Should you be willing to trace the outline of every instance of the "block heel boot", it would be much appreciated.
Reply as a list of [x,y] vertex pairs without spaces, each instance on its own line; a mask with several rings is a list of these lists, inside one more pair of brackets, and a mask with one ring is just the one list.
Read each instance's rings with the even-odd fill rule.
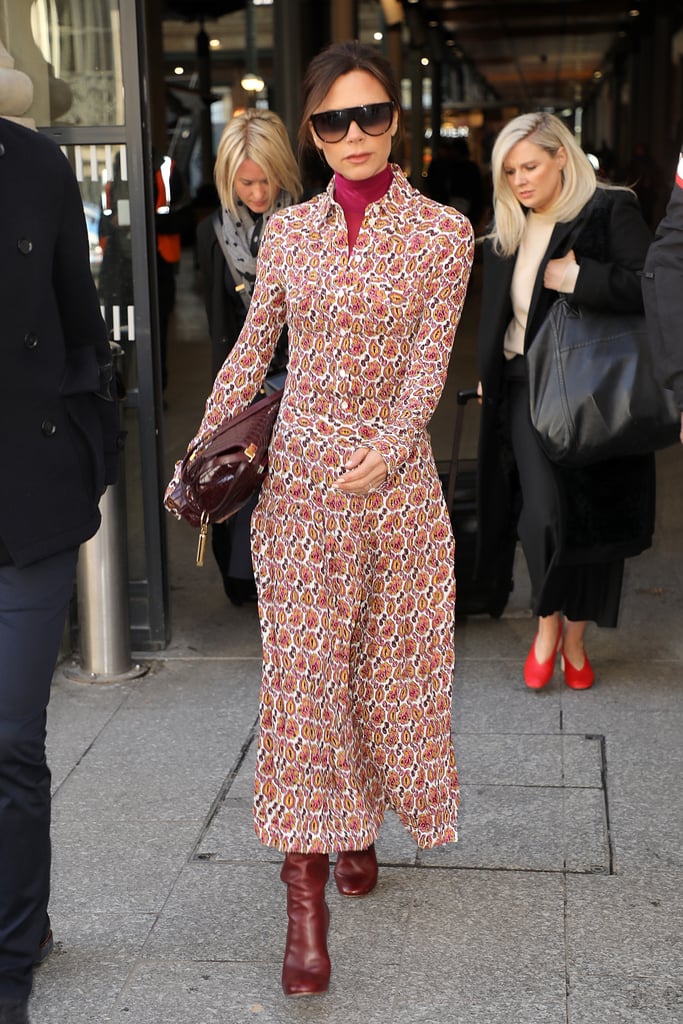
[[308,854],[288,853],[285,858],[280,877],[287,886],[287,904],[288,928],[282,974],[282,987],[286,996],[301,996],[321,994],[328,990],[331,968],[327,945],[327,933],[329,925],[329,910],[325,901],[325,889],[329,876],[329,858],[327,854]]
[[374,843],[366,849],[358,851],[342,851],[338,855],[334,870],[334,878],[340,893],[345,896],[354,897],[367,895],[375,888],[378,878],[378,866]]

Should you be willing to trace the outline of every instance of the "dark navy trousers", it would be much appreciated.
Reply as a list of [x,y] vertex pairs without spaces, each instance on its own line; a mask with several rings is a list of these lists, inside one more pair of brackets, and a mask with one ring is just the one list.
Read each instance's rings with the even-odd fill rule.
[[53,673],[59,650],[73,586],[78,550],[72,549],[25,568],[0,565],[0,1001],[27,998],[31,988],[32,966],[46,931],[50,880],[50,795],[51,778],[45,755],[46,715]]

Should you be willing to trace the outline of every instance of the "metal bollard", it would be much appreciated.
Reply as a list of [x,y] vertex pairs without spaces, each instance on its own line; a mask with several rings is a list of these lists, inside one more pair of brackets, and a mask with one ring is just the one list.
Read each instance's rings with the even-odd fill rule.
[[147,671],[147,667],[131,663],[128,604],[128,578],[125,477],[124,467],[122,459],[117,483],[108,486],[100,501],[101,524],[97,533],[80,547],[77,571],[77,596],[80,650],[80,661],[64,667],[63,672],[66,677],[81,682],[116,682],[138,677]]

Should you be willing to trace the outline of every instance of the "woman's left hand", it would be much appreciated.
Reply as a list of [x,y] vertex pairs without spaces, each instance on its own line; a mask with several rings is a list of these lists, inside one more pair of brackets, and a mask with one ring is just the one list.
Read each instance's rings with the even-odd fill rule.
[[355,494],[366,494],[375,490],[385,482],[388,472],[387,466],[382,456],[372,449],[360,447],[345,461],[345,471],[333,485],[346,493]]
[[567,269],[571,266],[576,265],[575,252],[571,249],[565,257],[556,259],[549,260],[544,271],[544,285],[548,290],[560,291],[565,275]]

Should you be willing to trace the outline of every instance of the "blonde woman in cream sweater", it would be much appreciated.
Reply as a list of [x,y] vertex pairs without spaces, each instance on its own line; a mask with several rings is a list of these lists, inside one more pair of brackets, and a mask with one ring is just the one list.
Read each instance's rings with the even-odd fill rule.
[[559,652],[565,684],[574,689],[588,689],[596,677],[584,646],[587,622],[613,628],[617,623],[625,558],[638,554],[651,544],[654,522],[654,458],[650,455],[616,459],[579,469],[564,469],[550,462],[536,438],[530,421],[526,355],[558,292],[570,293],[580,305],[607,310],[643,312],[639,276],[651,238],[634,194],[627,189],[598,185],[591,165],[565,125],[552,114],[534,113],[516,117],[501,130],[493,150],[494,224],[484,243],[484,278],[478,346],[482,401],[479,466],[481,526],[479,564],[481,574],[492,566],[512,516],[515,520],[531,579],[532,609],[539,622],[522,671],[526,686],[538,690],[551,682]]

